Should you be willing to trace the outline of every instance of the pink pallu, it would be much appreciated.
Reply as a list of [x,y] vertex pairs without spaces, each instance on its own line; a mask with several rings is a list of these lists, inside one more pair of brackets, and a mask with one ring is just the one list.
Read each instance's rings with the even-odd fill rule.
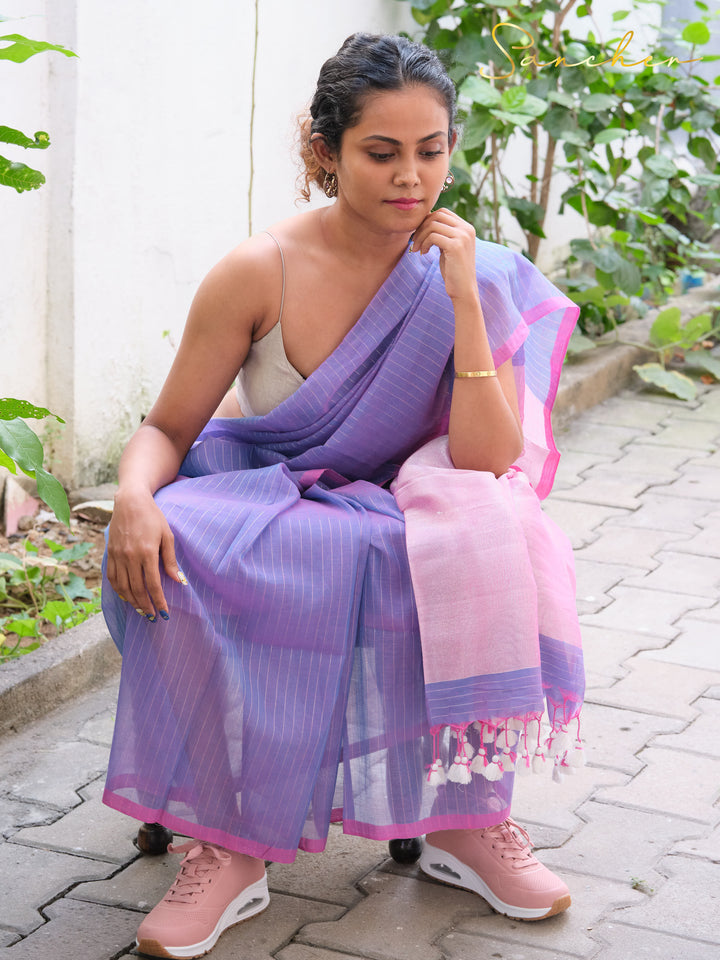
[[[104,584],[103,609],[112,635],[123,654],[123,670],[104,802],[141,819],[160,821],[178,832],[271,860],[292,861],[298,849],[322,850],[330,820],[342,820],[346,832],[380,839],[496,823],[509,814],[514,763],[536,754],[535,765],[566,764],[567,729],[578,713],[583,683],[569,547],[539,508],[538,497],[549,492],[557,462],[549,415],[576,309],[527,260],[499,246],[477,241],[478,284],[496,364],[512,359],[524,421],[526,453],[505,478],[453,470],[445,445],[452,389],[454,317],[439,271],[437,250],[424,257],[407,251],[342,343],[290,398],[263,417],[210,421],[181,467],[182,477],[155,495],[173,530],[178,559],[190,585],[164,580],[171,620],[150,625]],[[544,698],[550,709],[550,736],[539,731]]]

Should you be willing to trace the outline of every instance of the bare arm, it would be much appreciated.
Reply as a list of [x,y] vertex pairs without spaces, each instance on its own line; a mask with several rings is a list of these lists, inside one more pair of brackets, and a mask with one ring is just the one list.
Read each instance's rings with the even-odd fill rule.
[[[518,403],[511,360],[497,369],[497,377],[456,379],[454,384],[449,427],[449,450],[456,468],[489,471],[500,477],[522,452],[523,442]],[[494,366],[480,302],[475,271],[475,233],[472,227],[449,210],[442,209],[432,213],[415,232],[413,248],[425,253],[435,244],[441,251],[440,265],[447,292],[453,303],[455,318],[455,336],[454,355],[455,369],[461,371],[493,370]]]
[[223,259],[202,282],[192,305],[177,356],[160,394],[149,415],[127,445],[120,462],[118,491],[108,537],[108,578],[114,589],[137,609],[152,617],[156,609],[161,615],[169,613],[160,580],[159,559],[172,579],[183,582],[175,557],[172,532],[152,496],[161,487],[173,481],[190,446],[217,407],[248,353],[254,329],[264,316],[267,291],[272,288],[272,253],[269,238],[252,238]]

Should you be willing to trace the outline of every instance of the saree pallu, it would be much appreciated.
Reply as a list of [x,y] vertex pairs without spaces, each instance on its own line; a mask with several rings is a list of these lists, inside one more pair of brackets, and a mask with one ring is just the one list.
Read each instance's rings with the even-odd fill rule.
[[[577,713],[582,693],[581,662],[570,576],[555,612],[542,622],[571,621],[541,645],[538,623],[530,624],[531,644],[514,642],[513,591],[491,598],[506,618],[501,657],[488,648],[486,684],[450,667],[427,680],[403,511],[388,486],[406,461],[421,481],[427,467],[414,460],[447,432],[452,386],[453,311],[440,275],[437,250],[423,256],[407,251],[338,348],[288,399],[265,416],[211,421],[187,456],[178,479],[155,494],[174,532],[178,561],[189,582],[185,587],[162,575],[171,620],[148,623],[104,584],[102,610],[123,657],[119,702],[104,801],[138,819],[161,822],[175,831],[263,858],[289,863],[299,849],[322,850],[330,821],[342,820],[346,832],[378,839],[412,836],[439,829],[489,826],[509,813],[513,779],[508,759],[475,775],[438,777],[438,764],[451,771],[458,753],[481,755],[489,734],[499,750],[542,712],[544,695],[555,690],[561,676],[566,705],[562,729]],[[549,419],[562,359],[577,311],[529,262],[501,247],[477,241],[478,284],[496,365],[512,358],[525,425],[526,450],[512,472],[522,479],[534,503],[550,490],[557,460]],[[540,569],[567,562],[566,549],[530,519]],[[538,597],[534,560],[507,573],[507,584]],[[428,512],[406,483],[407,516],[419,509],[420,542]],[[457,695],[447,717],[437,713],[437,682]],[[529,673],[521,710],[512,700],[518,677]],[[420,572],[423,617],[433,592]],[[438,493],[432,461],[430,493]]]

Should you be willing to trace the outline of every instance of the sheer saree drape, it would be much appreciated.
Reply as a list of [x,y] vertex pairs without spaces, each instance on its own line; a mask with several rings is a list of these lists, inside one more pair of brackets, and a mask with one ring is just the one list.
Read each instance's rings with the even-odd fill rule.
[[[446,432],[452,385],[453,316],[434,253],[422,257],[407,251],[341,345],[286,401],[263,417],[211,421],[187,457],[178,480],[155,495],[174,532],[179,563],[190,583],[185,588],[165,578],[171,621],[150,624],[104,585],[103,608],[112,634],[123,654],[123,671],[104,802],[141,819],[161,821],[176,831],[270,860],[291,861],[297,849],[322,850],[330,820],[342,819],[346,832],[383,839],[454,827],[487,826],[508,816],[513,774],[440,784],[427,774],[435,761],[452,765],[456,747],[439,731],[425,687],[418,615],[406,543],[404,514],[388,485],[411,455]],[[526,424],[526,452],[518,465],[541,496],[549,490],[557,458],[548,421],[562,358],[574,319],[574,308],[527,261],[496,245],[478,242],[478,279],[496,363],[513,358]],[[478,700],[460,723],[466,751],[479,749],[484,731],[466,725],[485,709]],[[560,640],[560,652],[567,648],[578,687],[578,648]]]

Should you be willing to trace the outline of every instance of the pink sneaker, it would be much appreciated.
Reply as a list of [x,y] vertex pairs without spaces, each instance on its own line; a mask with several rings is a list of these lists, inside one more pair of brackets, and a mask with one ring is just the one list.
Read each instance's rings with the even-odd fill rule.
[[465,888],[480,895],[499,913],[521,920],[535,920],[552,916],[567,909],[571,903],[570,893],[566,885],[531,854],[532,846],[527,832],[508,818],[502,823],[485,829],[443,831],[428,835],[419,864],[424,873],[443,882]]
[[177,876],[164,898],[143,920],[138,930],[136,945],[140,953],[156,957],[187,959],[201,957],[211,949],[226,929],[259,913],[269,905],[265,867],[262,861],[203,842],[191,841],[185,844],[167,848],[172,852],[186,853]]

